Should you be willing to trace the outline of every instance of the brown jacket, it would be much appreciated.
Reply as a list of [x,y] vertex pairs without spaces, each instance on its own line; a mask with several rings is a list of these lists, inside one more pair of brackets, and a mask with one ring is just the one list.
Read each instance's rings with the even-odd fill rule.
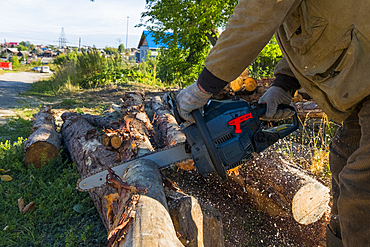
[[226,28],[206,59],[205,66],[213,75],[227,82],[234,80],[255,58],[275,33],[284,57],[275,69],[275,74],[284,74],[296,77],[301,85],[320,106],[333,120],[341,121],[347,118],[358,103],[370,94],[370,70],[366,67],[370,66],[370,22],[367,18],[370,7],[370,0],[359,0],[355,1],[341,0],[331,1],[313,0],[240,0]]

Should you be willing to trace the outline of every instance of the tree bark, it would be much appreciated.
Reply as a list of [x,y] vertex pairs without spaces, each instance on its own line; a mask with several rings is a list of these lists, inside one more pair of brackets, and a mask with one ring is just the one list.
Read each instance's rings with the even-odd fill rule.
[[51,107],[47,106],[41,109],[38,113],[34,115],[33,122],[33,126],[31,130],[31,134],[26,141],[24,145],[25,157],[25,165],[34,164],[38,169],[43,165],[47,165],[48,161],[58,156],[61,146],[60,135],[56,132],[55,120],[53,116],[51,111]]
[[165,145],[166,146],[184,142],[186,139],[185,135],[182,132],[179,125],[177,124],[176,120],[171,113],[163,103],[161,96],[154,96],[151,102],[151,106],[156,115],[155,122],[156,126],[160,133]]
[[170,246],[178,247],[183,246],[177,237],[172,221],[169,214],[163,187],[162,178],[157,164],[149,160],[142,159],[131,163],[123,176],[123,181],[136,187],[147,188],[147,192],[140,192],[140,198],[136,207],[136,215],[124,239],[119,246],[129,247],[140,246],[161,246],[165,247]]
[[253,195],[258,206],[272,216],[281,216],[283,217],[292,216],[298,223],[306,225],[313,223],[320,219],[328,207],[330,197],[329,192],[329,188],[324,185],[307,172],[290,162],[279,158],[271,153],[268,157],[262,156],[244,166],[243,176],[236,176],[231,174],[231,178],[246,189],[252,195]]
[[[164,246],[182,246],[176,235],[169,215],[163,190],[162,179],[156,164],[150,161],[137,160],[126,171],[125,180],[128,190],[125,194],[122,190],[118,192],[109,185],[89,192],[94,203],[109,234],[109,247],[119,242],[126,243],[122,246],[136,246],[137,240],[146,246],[147,241],[155,242]],[[123,96],[124,101],[123,118],[119,129],[127,133],[124,146],[117,150],[109,150],[102,144],[100,132],[82,116],[77,114],[68,114],[62,115],[63,121],[62,132],[67,148],[81,175],[86,175],[95,170],[130,159],[136,155],[140,155],[152,150],[153,148],[146,133],[151,133],[151,124],[143,110],[141,95],[133,94]],[[132,199],[139,198],[135,194],[137,191],[134,186],[145,186],[147,192],[141,195],[139,200]],[[152,237],[148,236],[149,231],[155,233]],[[130,211],[126,212],[128,207]]]
[[[70,154],[72,160],[75,164],[81,176],[87,175],[93,171],[102,168],[106,165],[110,166],[117,163],[117,153],[109,150],[99,141],[100,133],[91,124],[82,117],[78,115],[63,114],[62,118],[64,122],[61,129],[62,136],[66,147]],[[107,217],[107,202],[104,197],[115,192],[115,190],[107,186],[89,192],[106,229],[109,230],[110,224],[109,220]]]
[[81,114],[74,112],[64,112],[63,115],[65,119],[69,118],[73,116],[78,116],[81,118],[82,118],[91,124],[92,126],[103,129],[116,129],[120,127],[119,123],[118,123],[116,118],[115,118],[111,115],[104,117],[99,116],[95,115],[85,114]]

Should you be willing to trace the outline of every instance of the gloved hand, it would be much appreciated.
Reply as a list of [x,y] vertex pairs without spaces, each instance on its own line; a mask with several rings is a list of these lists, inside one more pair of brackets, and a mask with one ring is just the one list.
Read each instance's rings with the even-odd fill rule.
[[212,93],[206,93],[202,91],[199,87],[197,82],[196,82],[182,90],[181,91],[177,96],[177,100],[179,112],[180,116],[184,119],[193,123],[195,122],[193,118],[190,113],[194,110],[199,108],[203,106],[207,103],[209,99],[212,95]]
[[293,116],[295,112],[289,109],[283,109],[285,110],[280,109],[278,110],[277,108],[279,104],[287,104],[289,105],[292,101],[292,97],[290,94],[280,87],[276,86],[273,86],[267,90],[260,99],[258,103],[266,103],[266,112],[261,118],[261,119],[266,120],[280,120],[287,119]]

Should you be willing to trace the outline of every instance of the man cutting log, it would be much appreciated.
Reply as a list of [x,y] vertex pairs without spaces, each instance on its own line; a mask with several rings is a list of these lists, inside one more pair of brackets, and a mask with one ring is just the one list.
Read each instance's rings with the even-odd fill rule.
[[273,85],[261,98],[259,102],[268,104],[264,119],[275,120],[290,118],[293,112],[288,109],[277,110],[277,104],[290,104],[294,92],[302,86],[332,120],[344,123],[331,141],[329,162],[332,174],[332,182],[333,202],[330,222],[327,228],[327,246],[370,246],[370,97],[370,72],[368,68],[370,61],[370,22],[365,18],[370,10],[370,1],[360,0],[356,4],[343,0],[332,1],[306,0],[240,0],[227,24],[225,31],[221,34],[217,43],[211,50],[206,60],[204,69],[195,83],[181,91],[177,98],[182,118],[193,122],[190,112],[204,105],[213,94],[217,94],[230,82],[236,79],[257,56],[275,33],[284,57],[275,68],[275,79]]

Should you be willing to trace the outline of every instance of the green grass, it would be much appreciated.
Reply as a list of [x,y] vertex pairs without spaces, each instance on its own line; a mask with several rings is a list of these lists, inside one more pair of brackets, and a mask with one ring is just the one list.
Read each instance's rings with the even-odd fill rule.
[[30,129],[32,126],[32,122],[28,120],[26,120],[20,117],[16,117],[18,118],[13,118],[8,120],[6,124],[0,125],[0,143],[3,143],[7,141],[7,140],[11,142],[12,143],[18,141],[19,136],[20,137],[28,137],[30,133]]
[[[0,135],[9,134],[8,140],[0,142],[0,169],[11,170],[6,173],[0,171],[0,175],[8,175],[12,177],[11,181],[0,181],[0,246],[106,246],[106,239],[107,233],[88,193],[80,192],[75,189],[76,181],[80,176],[74,164],[69,161],[67,157],[59,157],[40,169],[31,167],[25,168],[23,161],[24,156],[23,149],[24,137],[29,136],[30,121],[19,118],[10,121],[4,125],[0,126]],[[18,200],[21,196],[25,203],[35,202],[35,210],[24,214],[20,213],[18,207]]]

